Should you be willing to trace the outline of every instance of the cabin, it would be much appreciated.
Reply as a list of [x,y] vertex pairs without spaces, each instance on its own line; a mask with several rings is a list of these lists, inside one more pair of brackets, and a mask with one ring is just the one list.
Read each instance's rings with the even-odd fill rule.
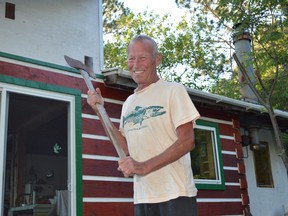
[[[105,107],[113,123],[119,125],[122,104],[133,91],[135,84],[125,70],[116,68],[104,71],[103,64],[102,1],[78,1],[64,0],[28,1],[0,1],[0,168],[1,178],[0,215],[7,216],[21,215],[102,216],[133,216],[133,178],[125,178],[117,169],[118,155],[109,140],[98,118],[86,102],[88,89],[79,71],[68,66],[65,60],[64,55],[83,61],[88,57],[93,59],[93,68],[97,79],[91,79],[94,86],[100,88],[105,99]],[[198,190],[198,210],[200,216],[215,215],[284,215],[288,210],[287,174],[274,143],[273,133],[269,117],[261,105],[187,88],[188,93],[201,115],[194,130],[195,134],[196,147],[191,153],[192,167]],[[282,131],[288,131],[288,113],[276,109],[277,120]]]

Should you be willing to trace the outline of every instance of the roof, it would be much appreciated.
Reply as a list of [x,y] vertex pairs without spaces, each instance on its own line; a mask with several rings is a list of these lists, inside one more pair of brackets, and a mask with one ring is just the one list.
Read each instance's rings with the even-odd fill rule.
[[[207,92],[195,89],[187,88],[189,95],[197,96],[217,104],[222,104],[231,105],[236,107],[241,108],[248,111],[248,110],[252,110],[257,111],[261,113],[267,113],[267,112],[263,105],[253,103],[235,99]],[[288,119],[288,112],[283,111],[279,110],[273,110],[275,111],[275,115],[278,116]]]
[[[251,122],[259,122],[263,125],[267,125],[271,126],[270,118],[264,106],[262,105],[240,100],[234,99],[228,97],[215,94],[207,92],[200,90],[190,88],[186,88],[188,93],[195,104],[199,106],[206,107],[223,111],[224,110],[241,116],[242,124],[251,124]],[[134,90],[136,87],[136,83],[132,79],[129,72],[119,68],[113,68],[108,70],[103,70],[102,73],[104,77],[104,83],[108,86],[125,90]],[[283,111],[279,110],[274,110],[275,114],[280,126],[283,129],[288,130],[288,112]]]

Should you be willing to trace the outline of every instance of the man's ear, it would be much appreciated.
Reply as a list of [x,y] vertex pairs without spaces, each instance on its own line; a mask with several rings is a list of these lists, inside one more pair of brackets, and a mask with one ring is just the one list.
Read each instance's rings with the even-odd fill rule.
[[158,53],[156,57],[156,66],[160,65],[162,61],[162,54],[160,53]]

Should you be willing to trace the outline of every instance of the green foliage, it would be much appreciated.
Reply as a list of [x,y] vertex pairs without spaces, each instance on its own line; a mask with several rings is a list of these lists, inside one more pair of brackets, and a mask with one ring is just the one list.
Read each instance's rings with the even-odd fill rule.
[[176,21],[168,14],[162,17],[149,12],[134,14],[129,8],[125,8],[123,3],[116,0],[103,0],[104,33],[106,37],[104,48],[105,68],[118,67],[127,68],[126,53],[128,42],[137,34],[146,34],[156,39],[163,57],[163,61],[158,70],[161,77],[167,80],[181,82],[189,87],[206,90],[233,98],[240,99],[238,77],[233,70],[230,55],[234,48],[232,36],[235,31],[232,27],[236,24],[242,23],[237,27],[250,32],[253,38],[252,50],[252,56],[257,82],[256,86],[261,96],[272,102],[274,108],[288,110],[288,106],[286,102],[288,95],[287,87],[288,77],[288,66],[287,62],[288,56],[288,23],[287,16],[288,12],[287,0],[279,0],[275,1],[267,0],[254,1],[234,0],[219,0],[215,1],[207,0],[176,0],[177,5],[183,8],[183,17]]
[[184,12],[183,17],[176,21],[172,20],[171,15],[167,14],[161,17],[149,12],[135,15],[130,11],[125,16],[117,17],[110,23],[114,23],[113,28],[104,34],[112,32],[114,36],[105,41],[104,56],[106,68],[117,67],[127,68],[126,57],[126,48],[131,38],[138,34],[146,34],[156,39],[159,45],[159,49],[163,56],[162,64],[159,66],[158,71],[161,77],[167,80],[181,82],[187,86],[202,89],[209,89],[212,83],[219,78],[220,74],[228,71],[229,63],[227,56],[223,54],[220,43],[216,44],[212,44],[209,32],[213,30],[214,23],[201,16],[201,11],[195,11],[194,15]]
[[[288,55],[288,21],[287,17],[288,13],[288,7],[287,0],[279,0],[275,1],[267,0],[252,1],[238,0],[219,0],[215,1],[207,0],[198,0],[194,1],[188,0],[178,0],[174,1],[180,6],[192,9],[199,9],[203,12],[204,16],[214,16],[218,29],[225,29],[228,31],[218,31],[224,38],[223,32],[233,32],[232,27],[237,23],[239,32],[248,31],[252,36],[253,41],[252,46],[252,62],[246,64],[253,64],[257,82],[256,87],[263,101],[271,101],[274,108],[288,110],[286,101],[288,97],[287,85],[288,77],[287,79],[288,69],[287,63]],[[223,85],[220,79],[215,85]],[[233,44],[229,40],[229,46],[233,48]],[[217,86],[212,88],[215,90],[222,88]],[[200,7],[194,2],[200,3]],[[223,94],[229,95],[229,91]],[[211,34],[211,38],[216,36]],[[230,83],[234,83],[231,79]],[[227,88],[228,91],[232,88]]]
[[283,142],[286,146],[287,144],[287,149],[288,147],[288,133],[283,133],[282,136],[283,134],[282,139],[283,137]]
[[281,70],[281,73],[279,73],[279,77],[277,83],[276,87],[275,85],[275,89],[273,92],[271,96],[272,103],[274,107],[274,108],[282,110],[288,111],[288,105],[287,101],[288,97],[288,72],[284,71],[286,70]]
[[282,139],[285,149],[287,157],[288,155],[288,133],[282,133]]
[[103,27],[104,31],[106,34],[115,32],[113,31],[117,26],[117,20],[122,18],[128,15],[131,11],[129,8],[125,7],[124,8],[124,3],[117,0],[103,0],[103,5],[102,3],[103,9]]
[[241,98],[240,91],[240,87],[241,87],[238,80],[238,74],[234,73],[233,73],[232,77],[228,79],[226,78],[221,78],[211,87],[210,92],[221,95],[231,98],[238,99],[240,100]]

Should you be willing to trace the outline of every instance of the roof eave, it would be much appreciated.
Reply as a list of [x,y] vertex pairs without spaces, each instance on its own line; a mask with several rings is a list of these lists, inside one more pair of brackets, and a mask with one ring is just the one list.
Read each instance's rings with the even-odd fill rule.
[[[267,113],[267,111],[263,105],[253,103],[239,100],[230,98],[223,96],[199,90],[186,87],[187,91],[190,96],[200,98],[210,102],[211,103],[220,105],[228,105],[233,106],[236,108],[240,108],[244,111],[248,112],[253,110],[260,113]],[[103,70],[102,73],[104,77],[104,82],[107,86],[120,89],[127,90],[133,90],[136,88],[136,84],[131,77],[129,72],[125,70],[118,68],[111,68],[113,69]],[[288,119],[288,112],[283,111],[275,109],[274,111],[276,116]]]

